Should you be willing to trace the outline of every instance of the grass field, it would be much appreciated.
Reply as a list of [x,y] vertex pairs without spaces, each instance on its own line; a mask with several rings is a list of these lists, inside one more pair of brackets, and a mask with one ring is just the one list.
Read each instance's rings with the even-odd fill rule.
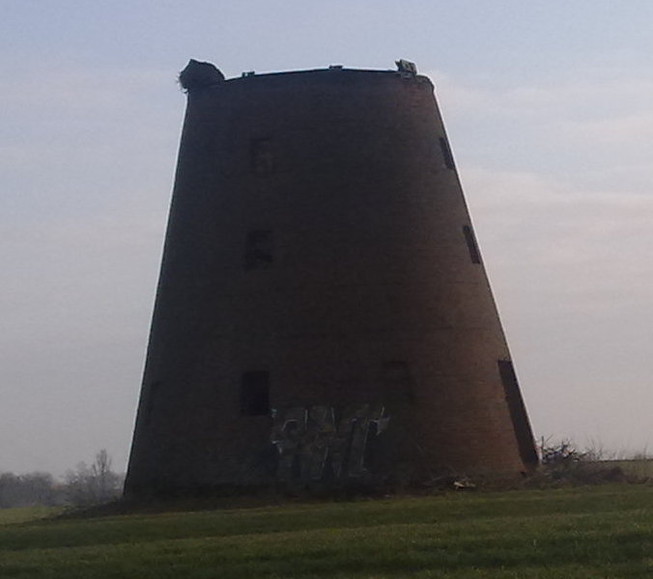
[[644,460],[646,459],[623,459],[621,460],[613,460],[604,462],[602,465],[612,467],[618,467],[627,475],[641,480],[646,479],[653,480],[653,459]]
[[[46,518],[50,518],[62,512],[62,508],[57,508],[41,506],[36,506],[34,507],[15,508],[5,509],[0,509],[0,526],[18,523],[28,522]],[[0,544],[0,553],[3,547]]]
[[0,511],[0,578],[153,578],[322,577],[326,578],[443,577],[653,577],[653,485],[614,485],[571,489],[516,491],[504,493],[462,493],[420,498],[399,498],[331,503],[293,504],[262,508],[124,515],[111,517],[34,519],[25,523],[27,516],[40,517],[47,513]]

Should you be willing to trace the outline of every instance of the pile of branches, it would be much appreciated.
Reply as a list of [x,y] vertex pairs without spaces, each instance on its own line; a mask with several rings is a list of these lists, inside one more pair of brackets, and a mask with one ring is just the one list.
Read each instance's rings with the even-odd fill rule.
[[635,482],[629,480],[621,467],[612,465],[603,459],[601,451],[592,449],[580,450],[572,441],[565,439],[558,441],[543,438],[538,448],[540,455],[540,467],[537,473],[529,480],[529,486],[555,486],[578,485],[600,484],[612,482]]

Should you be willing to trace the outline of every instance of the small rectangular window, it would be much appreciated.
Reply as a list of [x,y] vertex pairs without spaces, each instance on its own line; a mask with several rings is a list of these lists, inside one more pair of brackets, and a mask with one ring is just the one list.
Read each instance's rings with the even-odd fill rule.
[[247,233],[244,260],[244,265],[246,269],[259,269],[269,267],[272,263],[274,259],[274,247],[272,231],[266,230],[254,230]]
[[252,172],[257,175],[268,175],[274,173],[275,168],[274,155],[272,140],[268,138],[259,138],[255,139],[252,139],[250,145],[250,162]]
[[439,140],[445,166],[449,169],[455,169],[454,159],[448,142],[445,138],[441,137],[440,136]]
[[270,413],[269,390],[269,373],[266,371],[251,371],[243,374],[241,382],[240,397],[241,412],[243,415],[256,416],[268,415]]
[[470,226],[465,225],[462,229],[467,245],[472,263],[479,264],[481,263],[481,258],[480,253],[475,237],[473,230]]

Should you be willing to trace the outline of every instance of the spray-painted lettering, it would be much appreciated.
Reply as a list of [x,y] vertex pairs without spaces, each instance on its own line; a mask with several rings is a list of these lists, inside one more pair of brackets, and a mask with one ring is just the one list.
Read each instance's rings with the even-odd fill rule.
[[365,474],[365,454],[369,432],[373,429],[377,435],[381,434],[388,424],[389,418],[384,415],[384,406],[377,404],[362,404],[339,409],[328,406],[295,407],[273,410],[274,420],[271,439],[279,454],[277,477],[282,481],[298,480],[320,480],[329,475],[335,478],[356,477]]

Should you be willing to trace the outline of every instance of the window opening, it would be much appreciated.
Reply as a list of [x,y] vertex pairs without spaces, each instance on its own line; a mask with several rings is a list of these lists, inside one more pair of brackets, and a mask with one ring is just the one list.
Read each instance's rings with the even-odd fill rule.
[[266,371],[252,371],[242,374],[240,397],[241,413],[244,415],[255,416],[270,415],[269,390],[269,373]]
[[268,138],[259,138],[257,139],[252,139],[250,145],[250,162],[252,172],[257,175],[268,175],[273,173],[275,169],[274,154],[272,143],[272,140]]
[[516,436],[521,460],[527,465],[537,465],[538,459],[535,448],[533,434],[530,426],[514,369],[512,361],[507,359],[498,359],[498,365],[499,373],[502,381],[511,419]]
[[455,169],[454,159],[448,142],[445,138],[441,137],[440,136],[439,140],[442,153],[445,165],[449,169]]
[[268,267],[273,261],[274,247],[272,231],[268,230],[254,230],[247,233],[244,261],[245,269],[258,269]]
[[462,229],[467,245],[472,263],[479,264],[481,263],[481,258],[480,253],[473,230],[470,226],[466,225]]

